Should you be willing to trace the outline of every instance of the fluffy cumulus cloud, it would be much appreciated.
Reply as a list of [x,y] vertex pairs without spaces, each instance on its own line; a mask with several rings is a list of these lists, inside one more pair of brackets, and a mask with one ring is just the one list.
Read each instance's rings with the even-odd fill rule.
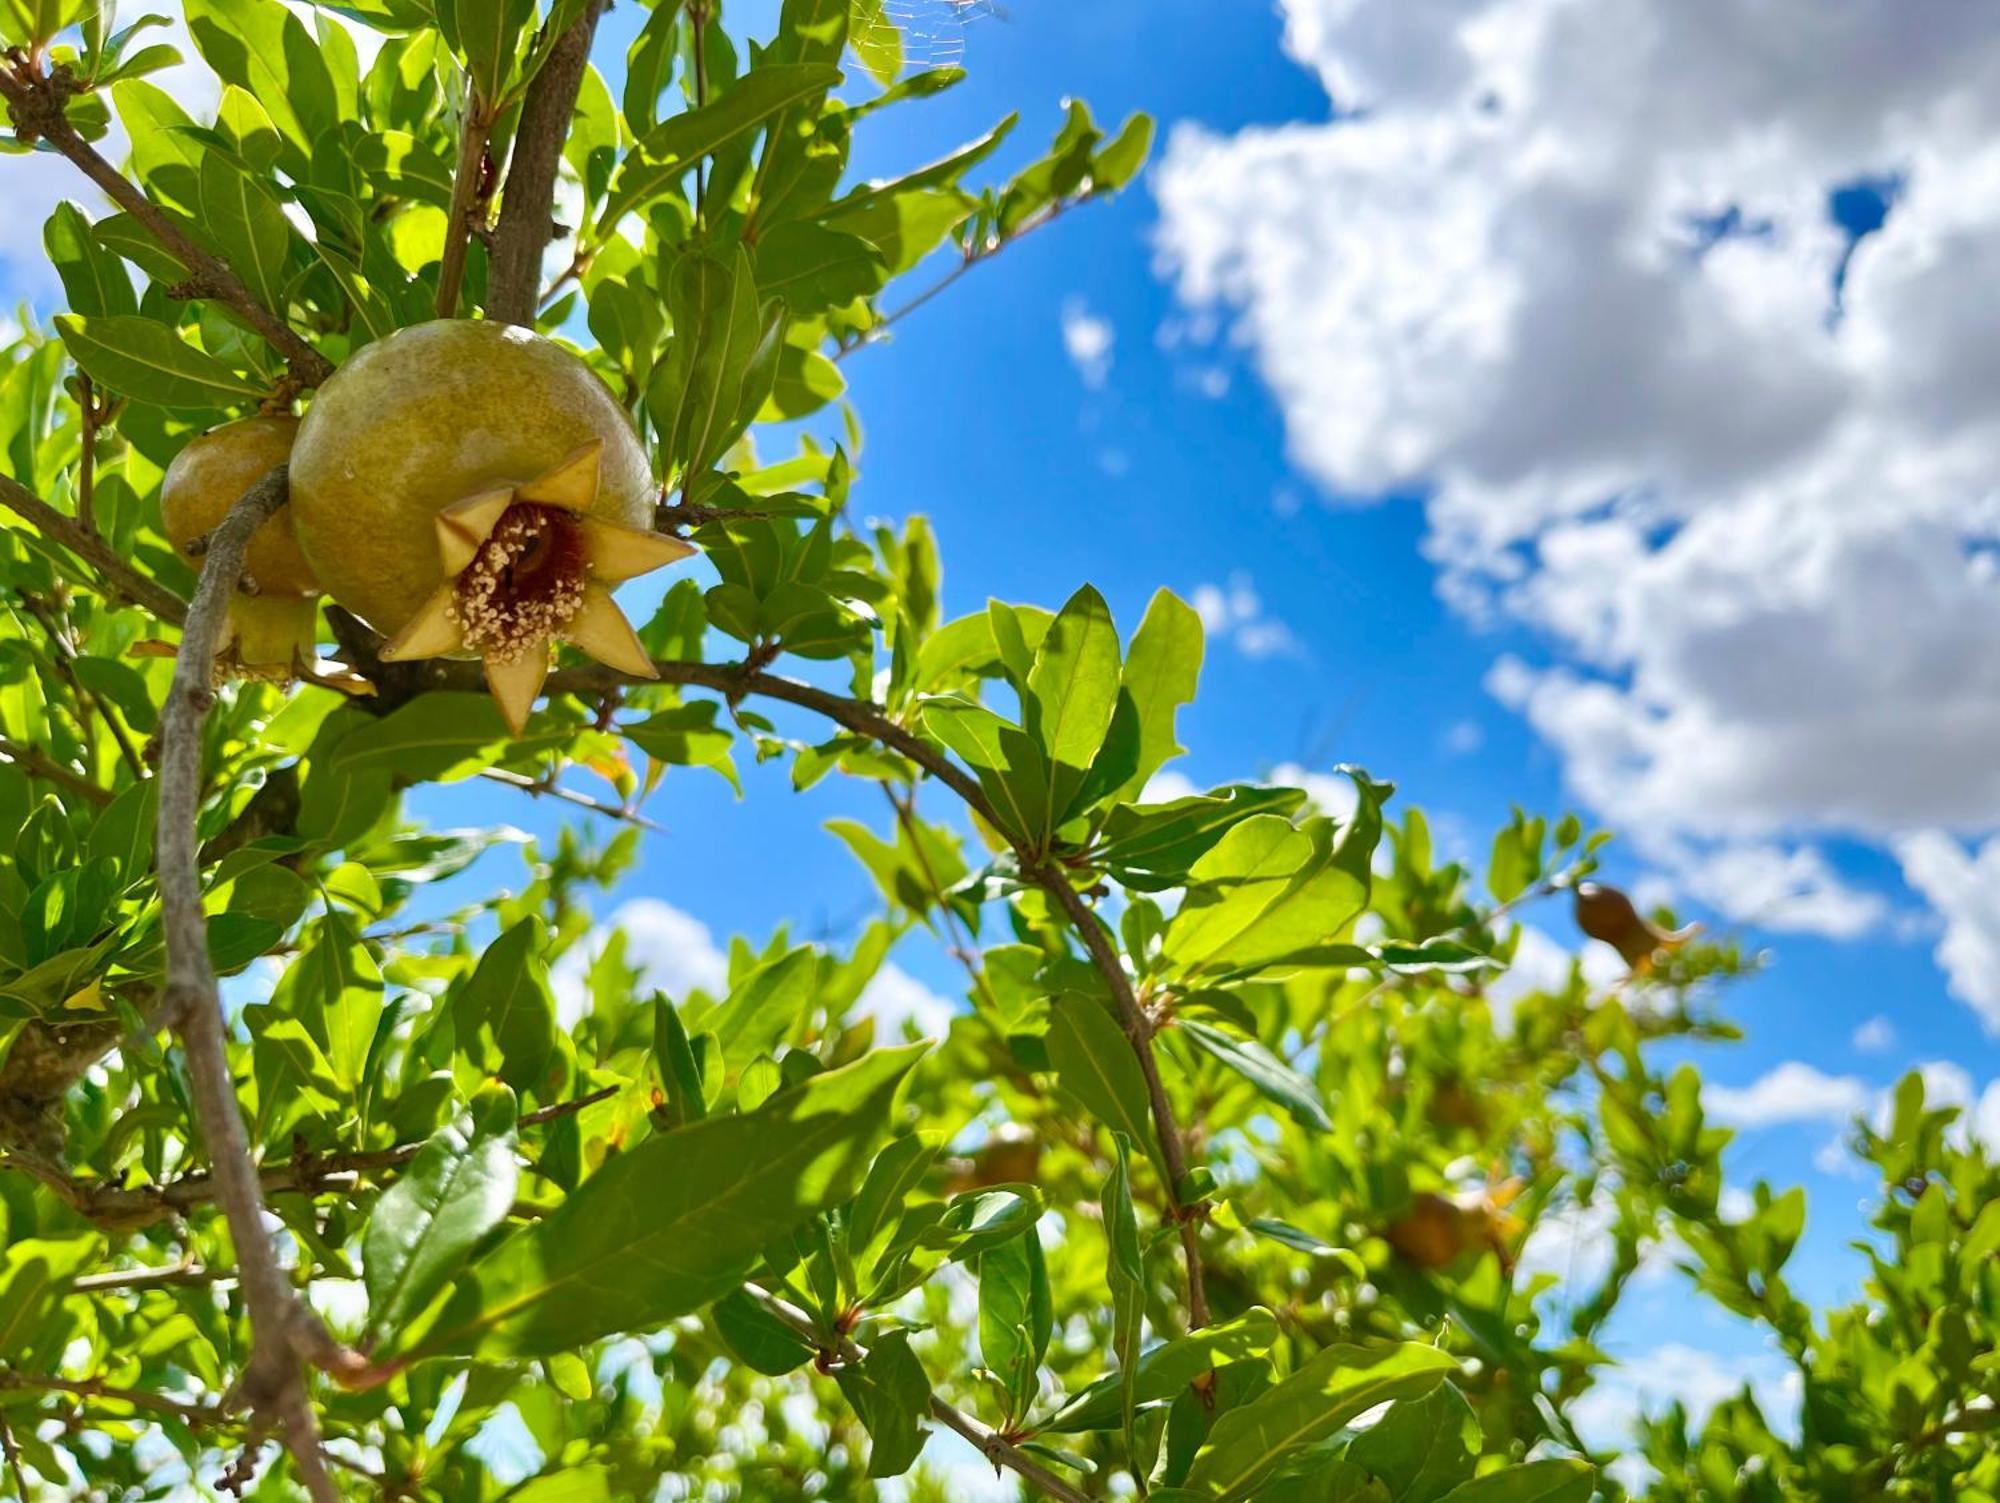
[[1906,880],[1929,901],[1943,923],[1935,954],[1954,993],[1977,1011],[1989,1033],[2000,1034],[2000,837],[1970,852],[1949,836],[1934,830],[1910,834],[1896,844]]
[[1744,1087],[1736,1088],[1707,1084],[1702,1097],[1707,1114],[1726,1126],[1749,1128],[1804,1122],[1844,1125],[1868,1106],[1875,1094],[1857,1077],[1827,1075],[1809,1064],[1788,1060]]
[[1190,598],[1210,639],[1227,641],[1247,657],[1262,658],[1295,654],[1300,648],[1294,633],[1283,621],[1269,616],[1250,576],[1240,571],[1231,575],[1226,585],[1207,581],[1196,586]]
[[1100,388],[1107,382],[1112,366],[1116,341],[1115,328],[1107,318],[1092,312],[1081,297],[1072,297],[1063,305],[1060,328],[1065,352],[1087,386],[1093,389]]
[[1334,495],[1361,500],[1414,488],[1428,496],[1428,544],[1448,597],[1469,612],[1539,627],[1552,661],[1516,667],[1499,689],[1562,754],[1572,786],[1603,814],[1698,871],[1702,854],[1750,844],[1700,895],[1727,908],[1747,891],[1797,927],[1852,934],[1882,915],[1836,883],[1816,851],[1775,847],[1829,831],[1878,837],[1917,826],[1986,827],[2000,804],[2000,592],[1994,577],[2000,532],[2000,347],[1975,317],[2000,271],[2000,33],[1977,5],[1931,6],[1919,27],[1899,0],[1662,6],[1647,0],[1281,0],[1288,50],[1326,84],[1330,119],[1219,135],[1188,125],[1175,131],[1158,176],[1163,266],[1197,315],[1225,314],[1284,408],[1294,457]]

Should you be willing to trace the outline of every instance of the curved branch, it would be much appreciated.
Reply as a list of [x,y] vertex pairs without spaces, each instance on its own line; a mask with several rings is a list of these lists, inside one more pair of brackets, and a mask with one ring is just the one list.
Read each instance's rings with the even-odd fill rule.
[[[1005,831],[977,779],[940,750],[894,720],[879,705],[839,695],[748,665],[655,660],[656,680],[640,679],[597,664],[552,673],[547,690],[593,697],[650,682],[705,688],[734,700],[753,694],[806,708],[900,753],[959,796],[989,828]],[[1181,1200],[1186,1171],[1184,1139],[1160,1074],[1151,1041],[1154,1029],[1102,923],[1059,865],[1016,845],[1022,877],[1048,893],[1075,931],[1113,998],[1122,1027],[1137,1054],[1146,1082],[1164,1167],[1172,1181],[1166,1187],[1188,1270],[1190,1324],[1204,1326],[1210,1320],[1199,1246],[1200,1210]],[[479,663],[440,659],[383,664],[376,652],[374,635],[350,615],[335,608],[328,614],[353,668],[376,682],[380,692],[369,706],[385,711],[426,690],[484,691],[483,671]]]
[[261,304],[227,265],[189,239],[134,183],[115,168],[82,137],[66,117],[67,81],[58,69],[57,75],[16,76],[0,70],[0,97],[4,98],[18,135],[25,141],[39,138],[68,159],[149,232],[167,252],[188,269],[194,294],[216,298],[230,306],[286,360],[291,374],[301,386],[317,386],[331,374],[334,366],[275,312]]
[[213,701],[214,659],[250,537],[287,500],[287,469],[281,464],[246,492],[211,536],[160,721],[159,815],[155,858],[167,955],[166,1012],[183,1040],[199,1122],[237,1259],[255,1344],[241,1381],[243,1396],[280,1431],[309,1494],[319,1503],[337,1503],[338,1495],[327,1470],[300,1364],[302,1356],[335,1368],[363,1360],[340,1350],[291,1286],[265,1228],[262,1191],[230,1069],[218,981],[209,954],[195,829],[201,802],[202,723]]
[[0,504],[34,526],[43,536],[89,564],[98,575],[101,588],[151,612],[162,621],[178,625],[186,619],[187,604],[179,596],[140,573],[124,560],[101,535],[82,526],[79,521],[60,512],[13,479],[0,473]]
[[552,238],[554,187],[604,0],[586,0],[582,13],[554,44],[526,95],[513,142],[500,212],[492,240],[485,307],[488,318],[532,328],[541,296],[540,278],[544,252]]
[[[1091,1503],[1088,1496],[1042,1465],[1035,1458],[977,1420],[932,1394],[928,1403],[931,1416],[971,1444],[997,1469],[1006,1467],[1048,1497],[1063,1503]],[[746,1284],[743,1289],[767,1311],[812,1344],[849,1363],[862,1361],[867,1353],[849,1337],[843,1336],[829,1349],[827,1339],[807,1312],[754,1284]]]

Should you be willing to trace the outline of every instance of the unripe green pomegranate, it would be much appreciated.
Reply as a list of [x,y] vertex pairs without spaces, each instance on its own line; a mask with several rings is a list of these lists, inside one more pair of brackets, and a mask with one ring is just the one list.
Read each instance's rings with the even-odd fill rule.
[[[292,507],[281,508],[250,540],[243,569],[254,590],[231,598],[228,623],[216,663],[223,674],[286,679],[315,659],[318,581],[300,548],[294,532]],[[290,458],[300,424],[290,415],[266,415],[231,422],[192,439],[170,462],[160,489],[163,530],[178,552],[217,528],[236,501],[274,467]]]
[[570,351],[526,329],[484,321],[440,320],[399,331],[359,351],[322,386],[304,417],[291,463],[291,507],[300,544],[328,594],[389,638],[384,660],[468,654],[483,659],[489,685],[510,726],[519,734],[547,675],[553,641],[567,641],[620,671],[651,678],[653,666],[608,592],[621,581],[690,554],[691,546],[650,529],[658,487],[631,419],[600,380]]

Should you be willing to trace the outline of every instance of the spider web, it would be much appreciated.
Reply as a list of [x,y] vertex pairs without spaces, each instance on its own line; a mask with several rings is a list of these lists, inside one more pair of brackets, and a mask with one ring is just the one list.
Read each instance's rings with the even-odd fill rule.
[[994,0],[853,0],[850,27],[850,46],[870,74],[885,87],[902,75],[958,65],[964,56],[966,27],[977,18],[998,14]]

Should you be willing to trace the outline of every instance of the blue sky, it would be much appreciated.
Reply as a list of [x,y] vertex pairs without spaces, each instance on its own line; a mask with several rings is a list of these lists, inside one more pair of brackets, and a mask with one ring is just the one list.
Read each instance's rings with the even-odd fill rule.
[[[1888,0],[1850,7],[1840,34],[1804,0],[1751,8],[1708,31],[1613,0],[1588,11],[1556,0],[1014,0],[966,28],[967,83],[937,100],[886,112],[861,139],[860,170],[885,174],[940,154],[1017,108],[1024,121],[996,170],[1025,161],[1077,94],[1107,122],[1143,107],[1161,119],[1163,151],[1140,184],[1015,246],[843,366],[866,430],[858,508],[934,519],[952,614],[996,596],[1054,603],[1088,579],[1129,625],[1161,583],[1202,602],[1218,621],[1179,769],[1198,783],[1357,760],[1429,810],[1444,850],[1476,859],[1509,806],[1579,807],[1622,830],[1612,874],[1770,952],[1769,970],[1728,995],[1747,1042],[1703,1054],[1714,1110],[1743,1124],[1733,1168],[1812,1192],[1797,1279],[1816,1298],[1852,1294],[1866,1186],[1826,1152],[1846,1117],[1916,1064],[2000,1129],[2000,860],[1994,676],[1991,475],[2000,471],[2000,373],[1954,310],[1983,305],[2000,250],[1992,103],[1977,86],[1997,44],[1977,31],[1908,37]],[[843,938],[870,906],[867,880],[819,823],[841,813],[883,824],[879,796],[829,785],[796,797],[778,771],[746,767],[747,799],[702,772],[672,775],[648,808],[663,825],[619,899],[656,899],[721,938],[790,917],[799,931]],[[1640,1284],[1610,1343],[1662,1390],[1714,1395],[1716,1383],[1775,1374],[1753,1338],[1692,1306],[1672,1274]],[[554,827],[554,809],[468,784],[427,798],[437,822]],[[0,292],[44,304],[51,281],[19,231],[0,237]],[[644,908],[665,969],[713,966],[694,929]],[[953,990],[949,964],[912,944],[901,1001]],[[641,12],[613,10],[597,55],[613,76]],[[1529,920],[1562,947],[1578,941],[1565,912],[1546,907]],[[1828,58],[1811,78],[1755,58]],[[1844,191],[1860,181],[1899,185],[1885,204]],[[770,5],[732,11],[753,32]]]

